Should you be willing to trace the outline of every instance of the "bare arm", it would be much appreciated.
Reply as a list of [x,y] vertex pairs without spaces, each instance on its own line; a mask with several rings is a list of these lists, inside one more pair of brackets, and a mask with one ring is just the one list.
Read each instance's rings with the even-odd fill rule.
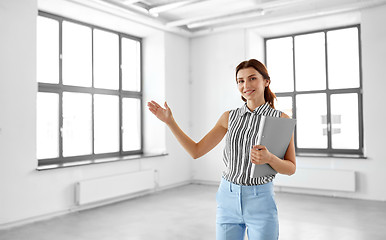
[[[290,175],[294,174],[296,170],[296,159],[294,141],[294,135],[292,135],[289,145],[285,154],[284,159],[281,159],[269,152],[269,151],[265,146],[259,145],[253,146],[253,149],[251,151],[251,159],[252,163],[257,164],[263,164],[267,163],[274,169],[279,173],[283,174]],[[286,118],[290,118],[284,112],[281,117]]]
[[214,148],[222,139],[225,135],[227,131],[229,112],[225,112],[220,118],[216,124],[211,131],[207,134],[197,143],[184,133],[173,118],[171,111],[165,101],[165,108],[162,108],[160,105],[153,101],[148,103],[149,110],[158,118],[165,123],[169,127],[173,134],[179,142],[190,155],[195,159],[200,157],[204,155]]

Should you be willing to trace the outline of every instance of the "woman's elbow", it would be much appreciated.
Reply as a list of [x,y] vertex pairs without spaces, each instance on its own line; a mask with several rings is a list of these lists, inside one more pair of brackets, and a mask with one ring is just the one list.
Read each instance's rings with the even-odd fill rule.
[[289,176],[293,176],[291,175],[295,174],[296,171],[292,171],[286,174]]
[[195,152],[190,154],[193,159],[197,159],[201,157],[203,155],[198,153],[199,152]]
[[289,176],[293,175],[294,173],[295,175],[296,170],[296,166],[295,166],[286,174]]

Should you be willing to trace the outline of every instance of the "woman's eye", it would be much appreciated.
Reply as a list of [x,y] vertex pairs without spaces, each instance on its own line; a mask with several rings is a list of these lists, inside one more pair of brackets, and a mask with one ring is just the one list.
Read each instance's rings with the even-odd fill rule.
[[256,80],[256,77],[252,77],[251,80]]
[[243,82],[245,81],[241,80],[237,83],[241,84],[239,83],[245,83]]

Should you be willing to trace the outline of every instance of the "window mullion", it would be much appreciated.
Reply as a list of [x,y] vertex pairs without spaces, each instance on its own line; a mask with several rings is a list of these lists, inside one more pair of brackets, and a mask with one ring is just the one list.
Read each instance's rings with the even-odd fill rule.
[[124,132],[123,125],[123,108],[122,85],[122,37],[119,33],[119,57],[119,101],[119,149],[120,155],[123,155],[123,130]]
[[59,148],[59,163],[63,163],[64,159],[63,158],[63,87],[63,54],[63,40],[62,42],[63,33],[62,35],[63,29],[63,19],[59,20],[59,71],[59,119]]
[[332,133],[331,114],[331,93],[329,90],[329,86],[328,67],[328,55],[327,36],[327,31],[324,31],[325,43],[325,69],[326,75],[325,73],[326,79],[326,87],[327,107],[327,139],[328,143],[327,146],[327,150],[328,152],[332,152]]
[[327,91],[326,98],[327,96],[327,140],[328,142],[327,151],[330,152],[332,151],[332,132],[331,113],[331,95],[330,91]]
[[59,134],[59,157],[61,163],[63,160],[63,93],[64,92],[60,91],[59,96],[59,130],[58,128]]
[[361,153],[363,153],[364,145],[364,139],[363,134],[364,136],[363,117],[363,87],[362,68],[362,62],[361,39],[360,40],[361,33],[361,29],[360,25],[357,26],[358,32],[358,49],[359,59],[358,63],[360,78],[359,76],[360,82],[360,88],[358,94],[358,104],[359,108],[358,112],[359,116],[359,148]]
[[364,133],[363,126],[363,98],[361,90],[358,94],[358,104],[359,108],[358,111],[358,116],[359,122],[358,120],[359,130],[359,150],[362,154],[363,152],[364,145],[363,136],[363,131]]
[[92,71],[91,76],[91,83],[92,83],[91,87],[92,91],[92,95],[91,97],[92,101],[91,104],[92,104],[91,108],[92,113],[91,114],[91,125],[92,123],[91,132],[92,138],[91,142],[92,148],[92,156],[95,156],[95,113],[95,95],[94,76],[94,28],[92,28],[91,31],[91,50],[92,48],[91,55],[92,58],[91,63],[91,67]]

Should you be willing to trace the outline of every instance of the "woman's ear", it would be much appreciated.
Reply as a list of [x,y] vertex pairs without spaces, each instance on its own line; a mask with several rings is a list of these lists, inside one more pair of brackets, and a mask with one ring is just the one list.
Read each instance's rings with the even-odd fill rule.
[[265,80],[265,87],[268,87],[270,84],[270,80],[266,79]]

